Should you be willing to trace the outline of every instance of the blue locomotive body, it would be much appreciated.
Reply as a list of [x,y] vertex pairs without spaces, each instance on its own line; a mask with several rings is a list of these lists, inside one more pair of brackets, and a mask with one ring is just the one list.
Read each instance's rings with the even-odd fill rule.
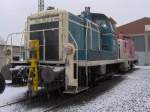
[[[91,61],[102,60],[110,60],[117,59],[118,57],[118,47],[116,35],[111,22],[110,19],[103,14],[99,14],[87,12],[83,12],[80,16],[72,15],[74,14],[69,13],[69,30],[77,43],[78,47],[78,54],[79,60],[87,60]],[[84,14],[87,13],[88,13],[88,17]],[[72,40],[69,41],[72,42]]]

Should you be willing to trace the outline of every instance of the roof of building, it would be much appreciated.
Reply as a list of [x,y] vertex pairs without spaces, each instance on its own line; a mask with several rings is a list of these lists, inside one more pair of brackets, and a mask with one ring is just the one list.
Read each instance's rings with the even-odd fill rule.
[[118,33],[121,33],[129,35],[138,34],[143,34],[145,31],[145,25],[150,25],[150,18],[146,17],[139,19],[135,21],[129,23],[118,27],[117,29]]

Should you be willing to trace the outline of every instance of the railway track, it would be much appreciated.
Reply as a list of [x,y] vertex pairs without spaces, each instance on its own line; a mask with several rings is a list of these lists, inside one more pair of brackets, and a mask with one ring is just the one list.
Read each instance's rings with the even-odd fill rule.
[[[74,97],[73,97],[69,98],[69,99],[64,101],[60,103],[50,107],[43,110],[42,112],[49,112],[56,109],[61,106],[74,99],[76,98]],[[77,96],[76,95],[76,97],[77,97]]]
[[[49,107],[47,106],[49,108],[45,108],[40,111],[43,112],[47,112],[52,111],[65,104],[75,99],[80,96],[80,97],[86,93],[87,92],[83,92],[76,95],[74,95],[72,96],[73,95],[64,98],[63,100],[58,103],[58,101],[54,104]],[[3,104],[5,105],[0,105],[0,109],[3,108],[4,108],[14,105],[28,101],[30,99],[24,98],[22,99],[21,99],[17,101],[9,103]],[[38,96],[34,96],[36,97],[32,97],[30,100],[38,99],[40,97]],[[91,88],[91,90],[93,89],[95,88]],[[43,94],[42,96],[44,96]]]
[[[95,87],[96,88],[101,85],[100,84],[99,82],[98,85],[91,88],[87,90],[86,91],[89,91],[87,92],[84,91],[84,92],[78,94],[74,96],[69,97],[69,98],[64,101],[60,102],[60,103],[45,109],[46,110],[40,111],[42,112],[46,112],[55,111],[55,109],[57,109],[59,107],[63,106],[63,105],[68,103],[69,102],[74,100],[79,97],[83,97],[84,96],[88,94],[86,93],[90,92],[91,93],[94,89],[95,91]],[[117,77],[121,75],[116,75]]]
[[8,103],[1,105],[0,104],[0,108],[4,108],[5,107],[10,106],[21,103],[26,101],[26,99],[21,99],[21,100],[13,102]]
[[[70,97],[66,100],[61,102],[61,103],[54,105],[51,106],[41,111],[42,112],[48,112],[53,110],[64,104],[65,104],[70,101],[76,98],[78,96],[72,97],[74,96]],[[23,99],[16,101],[8,103],[1,105],[0,104],[0,109],[3,108],[4,108],[14,105],[25,102],[29,99],[24,98],[26,99]],[[37,98],[39,97],[35,97],[33,98],[31,99],[33,100]]]
[[[71,96],[66,99],[65,100],[65,101],[60,102],[60,103],[47,108],[40,112],[49,112],[54,110],[61,106],[63,106],[63,105],[68,103],[69,102],[74,100],[79,97],[82,97],[83,94],[83,97],[86,93],[87,92],[84,92],[80,93],[74,96]],[[92,89],[94,89],[93,87]],[[86,91],[88,91],[87,89]]]
[[[25,102],[29,100],[34,100],[38,98],[40,96],[34,96],[30,98],[26,96],[24,98],[18,99],[16,101],[3,104],[4,105],[0,105],[0,109],[6,107],[10,106],[21,103]],[[43,96],[45,95],[40,95]]]
[[[61,98],[57,101],[53,103],[52,103],[49,105],[48,105],[42,109],[40,109],[40,112],[48,112],[53,111],[62,106],[68,103],[69,102],[73,101],[74,100],[79,97],[85,96],[87,93],[88,92],[83,92],[81,93],[80,93],[76,95],[63,96],[63,98]],[[0,105],[0,109],[3,108],[4,108],[14,105],[25,102],[30,99],[24,98],[23,99],[13,102],[2,105]],[[30,102],[32,106],[32,101],[37,100],[38,98],[38,103],[42,98],[42,102],[44,102],[43,98],[45,99],[46,94],[45,96],[45,94],[43,95],[44,94],[37,96],[31,98],[31,102]],[[89,90],[86,91],[92,92],[90,91],[95,90],[95,87],[94,87]],[[54,99],[52,95],[52,100],[55,100],[55,97]],[[96,87],[100,85],[98,83],[98,85]],[[44,97],[40,97],[40,96],[44,96]],[[39,106],[38,104],[37,108]],[[49,100],[51,100],[50,98]]]

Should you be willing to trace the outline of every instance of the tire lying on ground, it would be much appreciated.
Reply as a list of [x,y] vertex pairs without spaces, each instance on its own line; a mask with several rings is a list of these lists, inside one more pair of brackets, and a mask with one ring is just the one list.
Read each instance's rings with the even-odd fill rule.
[[1,73],[0,74],[0,94],[2,94],[5,89],[5,85],[6,86],[5,80]]

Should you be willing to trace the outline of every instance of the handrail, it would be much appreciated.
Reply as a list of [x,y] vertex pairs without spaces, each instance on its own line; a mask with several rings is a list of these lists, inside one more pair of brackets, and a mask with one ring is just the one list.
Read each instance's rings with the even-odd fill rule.
[[75,45],[77,53],[76,54],[76,58],[77,64],[76,62],[77,66],[76,64],[76,69],[77,79],[78,77],[78,65],[79,67],[78,57],[79,53],[78,55],[78,45],[76,41],[71,33],[72,32],[68,32]]
[[[92,29],[92,25],[90,24],[93,24],[90,20],[86,19],[86,47],[85,45],[86,49],[85,47],[86,51],[86,62],[88,62],[88,55],[87,57],[88,53],[88,47],[87,42],[88,34],[88,30],[90,30],[90,38],[91,41],[90,45],[91,43],[90,48],[94,48],[93,47],[92,39],[93,41],[92,36],[93,38]],[[99,44],[99,50],[101,50],[100,43],[101,45],[100,40],[101,40],[100,37],[100,32],[98,26],[96,26],[98,35],[98,39],[99,43],[98,46]],[[88,68],[87,63],[85,67],[86,75],[86,84],[88,87]]]
[[[11,60],[10,61],[12,61],[13,60],[13,48],[15,45],[13,45],[13,35],[18,35],[18,34],[21,34],[22,36],[21,36],[20,44],[22,44],[22,41],[23,41],[23,33],[21,32],[21,33],[11,33],[11,34],[8,34],[6,41],[5,41],[5,47],[4,47],[3,51],[5,51],[9,45],[11,47]],[[20,45],[20,46],[18,46],[19,48],[20,53],[22,53],[22,48],[24,46]],[[10,42],[10,45],[8,44],[8,42],[10,38],[10,41],[12,41]],[[25,51],[23,51],[24,53]],[[26,50],[24,49],[24,50]],[[24,43],[25,44],[25,43]],[[17,45],[16,46],[17,46]],[[22,55],[22,54],[21,55]]]
[[[87,54],[88,56],[88,52],[87,47],[88,47],[87,42],[88,33],[89,25],[89,21],[87,19],[86,26],[87,24],[86,29],[86,47],[85,45],[86,49],[85,47],[86,51],[86,63],[88,59],[88,58]],[[86,86],[88,86],[88,70],[87,63],[85,68],[86,74]]]
[[[23,37],[25,38],[23,35],[23,34],[26,34],[27,33],[43,32],[43,40],[45,40],[45,31],[54,31],[54,30],[59,30],[59,29],[62,29],[63,27],[60,28],[50,28],[50,29],[44,29],[45,30],[23,31],[23,32],[10,33],[10,34],[9,33],[5,42],[5,47],[4,48],[5,51],[7,49],[7,45],[8,45],[9,38],[12,41],[10,42],[11,51],[13,51],[13,38],[14,36],[13,35],[22,35],[22,37],[21,37],[21,41],[24,40],[22,39]],[[13,60],[13,52],[11,53],[11,61]],[[43,41],[43,45],[44,47],[43,48],[45,49],[45,44],[44,41]],[[43,58],[45,62],[45,54],[44,54],[44,58]],[[20,46],[20,51],[22,46]],[[25,41],[24,41],[24,45],[25,45]],[[25,60],[27,59],[27,57],[25,57],[26,59]],[[42,51],[45,52],[45,50]],[[26,50],[26,49],[23,49]],[[21,42],[22,43],[22,42]],[[25,51],[24,51],[25,52]]]

